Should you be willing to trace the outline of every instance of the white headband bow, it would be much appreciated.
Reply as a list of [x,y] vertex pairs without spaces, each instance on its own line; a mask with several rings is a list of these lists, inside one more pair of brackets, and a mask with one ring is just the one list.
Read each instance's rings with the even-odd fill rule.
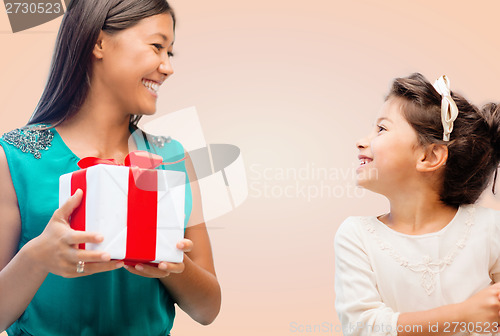
[[450,141],[450,135],[453,130],[453,124],[456,119],[458,115],[458,108],[451,96],[450,86],[450,82],[446,75],[443,75],[435,81],[434,85],[433,85],[437,92],[442,96],[441,109],[441,118],[444,132],[443,133],[443,141]]

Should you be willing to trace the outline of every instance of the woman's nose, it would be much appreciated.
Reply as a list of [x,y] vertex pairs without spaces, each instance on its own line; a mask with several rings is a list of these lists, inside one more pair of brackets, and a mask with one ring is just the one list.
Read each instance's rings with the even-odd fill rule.
[[167,77],[167,78],[171,76],[174,72],[171,62],[171,61],[170,57],[166,56],[162,61],[159,66],[159,71]]

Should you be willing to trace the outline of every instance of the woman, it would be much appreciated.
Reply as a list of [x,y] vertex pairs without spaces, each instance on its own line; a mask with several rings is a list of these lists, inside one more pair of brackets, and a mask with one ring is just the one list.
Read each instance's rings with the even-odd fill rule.
[[173,323],[175,303],[199,323],[208,324],[214,320],[220,310],[220,289],[215,273],[209,239],[202,216],[199,191],[195,183],[186,184],[186,221],[185,238],[176,247],[185,252],[183,264],[161,262],[157,267],[141,264],[126,267],[121,261],[111,261],[109,255],[101,251],[77,250],[78,243],[98,243],[103,238],[96,233],[74,231],[69,226],[69,217],[83,197],[79,190],[58,210],[58,176],[78,169],[77,161],[84,157],[112,158],[121,163],[129,151],[136,149],[154,151],[169,161],[184,155],[187,159],[167,168],[186,172],[191,182],[196,180],[191,161],[178,142],[144,134],[136,127],[141,115],[150,115],[155,112],[158,87],[173,73],[170,61],[174,39],[175,15],[166,0],[73,0],[68,7],[60,29],[48,82],[37,107],[27,126],[4,134],[0,141],[0,320],[0,331],[6,329],[9,335],[168,335]]

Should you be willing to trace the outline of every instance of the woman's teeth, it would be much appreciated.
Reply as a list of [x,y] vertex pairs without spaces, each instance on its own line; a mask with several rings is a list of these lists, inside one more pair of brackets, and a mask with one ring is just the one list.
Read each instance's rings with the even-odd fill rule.
[[142,83],[145,87],[149,89],[156,94],[159,89],[160,85],[152,81],[147,80],[143,79],[142,82]]

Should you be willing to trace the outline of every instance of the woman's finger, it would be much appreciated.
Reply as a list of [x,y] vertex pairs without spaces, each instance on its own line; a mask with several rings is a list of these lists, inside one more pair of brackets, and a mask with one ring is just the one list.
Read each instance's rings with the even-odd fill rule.
[[66,233],[63,237],[63,240],[66,244],[71,245],[75,245],[85,243],[93,243],[95,244],[100,243],[104,240],[103,236],[97,233],[93,232],[82,231],[72,230],[72,229]]
[[83,192],[81,189],[77,189],[77,191],[58,209],[54,212],[54,217],[58,218],[64,221],[69,224],[69,218],[75,209],[80,205],[82,198]]
[[112,260],[107,262],[65,262],[64,265],[59,265],[59,272],[55,273],[56,274],[66,278],[74,278],[93,274],[103,272],[114,270],[123,267],[123,261]]
[[142,264],[137,264],[134,266],[125,266],[125,269],[134,274],[145,277],[154,278],[161,278],[166,277],[170,275],[170,272],[168,271],[163,270],[155,266],[146,265]]
[[168,271],[170,273],[181,273],[184,271],[185,267],[184,263],[177,263],[161,262],[158,266],[158,268],[164,271]]
[[69,260],[71,260],[71,262],[75,263],[79,261],[90,262],[106,262],[111,261],[111,257],[109,253],[101,251],[93,251],[73,249],[74,250],[70,252]]
[[[89,275],[103,272],[115,270],[120,268],[124,266],[123,261],[118,261],[114,260],[107,262],[86,262],[79,267],[77,262],[74,264],[72,270],[72,277],[77,277]],[[78,268],[82,271],[81,273],[77,272]]]
[[182,240],[176,244],[176,247],[184,252],[189,252],[191,251],[193,247],[193,242],[190,240],[188,239],[184,239]]

